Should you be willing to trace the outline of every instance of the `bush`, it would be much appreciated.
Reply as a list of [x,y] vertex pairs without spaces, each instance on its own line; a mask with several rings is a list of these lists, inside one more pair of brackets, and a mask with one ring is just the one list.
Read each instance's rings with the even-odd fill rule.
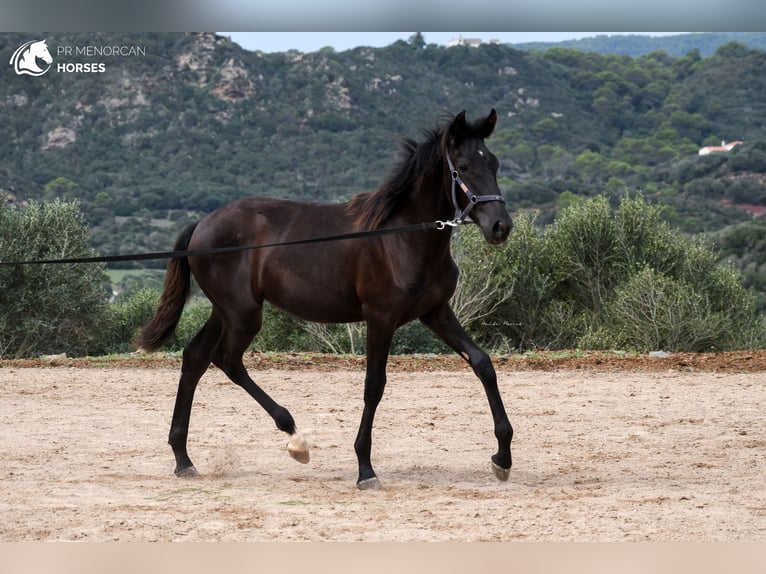
[[[102,265],[88,264],[50,264],[46,265],[0,266],[0,357],[18,358],[61,353],[77,356],[85,353],[102,330],[107,308],[108,282]],[[88,247],[87,228],[77,203],[57,200],[50,203],[31,203],[26,209],[15,209],[0,204],[0,260],[52,259],[90,256],[94,254]]]
[[545,241],[556,281],[556,298],[571,299],[577,307],[598,313],[617,282],[617,253],[620,243],[608,198],[599,196],[588,200],[576,201],[562,211],[556,221],[546,229]]
[[[364,323],[340,324],[320,324],[301,321],[265,302],[262,328],[255,338],[251,348],[263,352],[322,352],[346,354],[364,354],[366,330]],[[119,299],[110,305],[104,324],[106,328],[100,330],[101,335],[91,346],[93,354],[123,353],[135,350],[133,342],[138,329],[151,320],[161,293],[154,288],[143,288]],[[204,325],[210,315],[211,303],[203,297],[194,297],[186,306],[174,334],[165,346],[167,351],[180,351]],[[414,322],[404,326],[397,331],[393,340],[391,352],[395,354],[436,352],[445,351],[446,347],[420,323]]]
[[122,297],[110,305],[104,323],[105,328],[100,330],[100,335],[92,344],[90,352],[95,355],[131,352],[135,350],[134,339],[138,329],[150,321],[154,314],[160,295],[159,289],[144,288],[138,290],[127,296]]
[[685,282],[667,276],[647,267],[617,289],[613,300],[604,314],[605,318],[597,334],[587,334],[579,343],[590,348],[657,349],[692,352],[706,352],[741,346],[750,346],[751,342],[742,339],[744,333],[736,331],[744,327],[746,332],[750,329],[717,304],[715,298]]
[[[364,354],[366,350],[366,327],[365,323],[329,324],[314,323],[298,320],[267,304],[265,308],[263,328],[255,340],[254,347],[259,350],[300,352],[304,351],[323,352],[341,354]],[[447,350],[446,346],[419,322],[415,321],[402,326],[395,333],[390,350],[391,354],[405,354],[443,352]]]
[[[722,265],[712,245],[702,237],[682,234],[662,219],[662,208],[647,204],[642,197],[623,196],[615,209],[603,195],[589,199],[573,198],[554,223],[541,230],[534,213],[522,212],[515,217],[514,231],[503,245],[489,247],[475,226],[464,227],[454,237],[453,253],[460,269],[459,284],[450,304],[467,330],[483,346],[501,352],[534,348],[563,349],[593,349],[622,348],[628,350],[704,351],[755,348],[766,344],[766,330],[756,310],[755,293],[744,288],[740,274],[731,266]],[[365,353],[365,324],[327,325],[305,323],[265,304],[263,326],[252,347],[261,351],[319,351],[337,353]],[[98,348],[103,352],[129,351],[136,329],[151,319],[160,293],[146,288],[111,306]],[[401,327],[394,337],[391,353],[447,352],[446,347],[422,325],[418,321]],[[167,348],[179,351],[204,324],[210,313],[210,303],[201,298],[190,301]]]
[[431,353],[448,353],[453,352],[447,346],[419,321],[415,321],[404,325],[398,329],[394,335],[390,352],[395,355],[404,354]]
[[[615,210],[603,195],[586,200],[578,199],[562,211],[557,220],[543,231],[535,228],[533,215],[519,214],[512,236],[487,259],[485,244],[463,237],[456,253],[460,262],[462,287],[483,297],[481,308],[486,311],[477,323],[468,316],[463,318],[475,337],[499,350],[532,348],[622,348],[634,350],[701,351],[743,349],[763,346],[766,342],[763,320],[757,313],[754,293],[744,288],[741,276],[732,267],[721,264],[713,245],[700,236],[688,236],[670,227],[662,218],[661,208],[647,204],[642,197],[623,196]],[[459,290],[456,308],[466,307],[460,300],[466,296]]]
[[319,350],[318,345],[306,331],[303,327],[302,322],[265,301],[263,311],[263,322],[261,330],[257,335],[252,347],[259,351],[286,351],[291,352],[314,351]]
[[470,334],[483,344],[498,348],[520,348],[539,345],[545,337],[544,313],[553,295],[552,262],[545,243],[536,225],[536,214],[522,211],[515,219],[513,231],[505,243],[494,247],[488,246],[476,227],[461,228],[453,253],[460,270],[458,286],[451,304],[458,318]]

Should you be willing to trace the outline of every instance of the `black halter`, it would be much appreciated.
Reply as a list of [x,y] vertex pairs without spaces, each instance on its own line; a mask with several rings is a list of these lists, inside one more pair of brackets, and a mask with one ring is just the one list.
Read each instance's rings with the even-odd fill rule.
[[[452,204],[455,209],[454,221],[456,224],[473,223],[469,215],[470,212],[477,203],[493,201],[499,201],[505,203],[505,198],[501,195],[478,195],[474,194],[460,176],[458,171],[453,164],[448,154],[445,153],[452,180],[451,189],[451,198]],[[456,184],[459,185],[469,200],[467,205],[461,212],[456,195]]]

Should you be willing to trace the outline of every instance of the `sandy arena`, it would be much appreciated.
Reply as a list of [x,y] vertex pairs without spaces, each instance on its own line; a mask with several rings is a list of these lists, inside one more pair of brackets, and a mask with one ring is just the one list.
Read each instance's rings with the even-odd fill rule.
[[362,410],[362,361],[336,362],[310,358],[297,365],[250,359],[253,379],[290,410],[312,445],[310,464],[296,464],[285,451],[286,440],[256,403],[213,368],[204,376],[195,398],[188,450],[202,476],[193,480],[174,477],[172,452],[166,443],[179,369],[178,359],[140,366],[116,362],[105,367],[69,360],[31,363],[7,361],[0,363],[0,516],[0,541],[623,541],[766,541],[766,374],[752,356],[726,356],[734,368],[704,368],[705,356],[634,365],[618,357],[581,363],[497,361],[500,388],[515,431],[511,480],[500,484],[491,473],[489,459],[496,446],[487,402],[480,384],[469,370],[452,361],[393,361],[373,437],[373,460],[384,489],[377,491],[358,491],[353,443]]

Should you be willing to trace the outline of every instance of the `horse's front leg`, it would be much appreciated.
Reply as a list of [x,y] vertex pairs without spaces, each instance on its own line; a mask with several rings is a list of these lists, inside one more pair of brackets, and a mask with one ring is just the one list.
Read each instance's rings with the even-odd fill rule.
[[493,472],[499,480],[504,481],[508,480],[512,463],[511,452],[511,442],[513,434],[513,430],[505,410],[498,388],[496,374],[489,355],[475,344],[467,334],[449,306],[445,305],[421,317],[421,321],[449,346],[467,360],[480,380],[485,390],[494,422],[494,432],[498,442],[498,451],[491,458]]
[[383,394],[386,382],[386,365],[394,330],[386,327],[381,327],[368,320],[367,325],[367,338],[366,347],[367,357],[366,374],[364,390],[364,407],[360,425],[354,445],[358,461],[359,473],[357,483],[358,488],[365,490],[372,489],[379,489],[381,485],[371,463],[372,431],[374,416]]

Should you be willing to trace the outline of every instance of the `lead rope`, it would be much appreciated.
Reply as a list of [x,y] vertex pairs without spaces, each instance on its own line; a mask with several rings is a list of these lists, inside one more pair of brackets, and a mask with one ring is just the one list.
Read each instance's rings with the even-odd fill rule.
[[316,243],[376,236],[397,233],[432,230],[443,230],[448,227],[455,227],[459,224],[454,221],[445,221],[437,220],[433,222],[428,222],[401,227],[376,229],[335,235],[273,243],[192,250],[170,251],[136,254],[129,254],[53,259],[40,259],[20,261],[0,261],[0,266],[48,264],[103,263],[177,258],[239,252],[267,248]]

